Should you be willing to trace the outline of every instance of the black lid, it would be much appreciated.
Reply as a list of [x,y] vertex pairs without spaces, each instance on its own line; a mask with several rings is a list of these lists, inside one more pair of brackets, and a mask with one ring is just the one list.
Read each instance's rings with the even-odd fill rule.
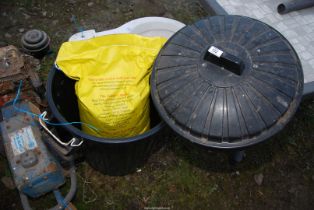
[[185,27],[175,34],[165,45],[156,59],[151,78],[152,96],[155,105],[160,114],[167,124],[178,133],[191,141],[208,147],[229,149],[246,147],[262,141],[277,133],[291,118],[295,112],[301,100],[303,89],[303,74],[301,65],[296,53],[290,44],[279,32],[262,22],[246,17],[228,15],[226,16],[215,16],[204,19]]

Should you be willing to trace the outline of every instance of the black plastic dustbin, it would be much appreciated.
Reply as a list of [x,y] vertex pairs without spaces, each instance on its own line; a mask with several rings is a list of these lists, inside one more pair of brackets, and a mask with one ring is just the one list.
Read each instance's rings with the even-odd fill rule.
[[[135,172],[137,168],[141,167],[152,153],[160,148],[164,142],[166,132],[161,132],[165,127],[164,122],[160,120],[159,116],[152,105],[151,110],[151,129],[143,134],[134,137],[115,139],[101,138],[89,135],[81,131],[79,125],[68,125],[57,128],[64,138],[65,134],[71,137],[74,136],[85,141],[82,147],[86,160],[93,168],[105,174],[117,176],[118,175],[123,175]],[[61,71],[53,67],[49,74],[47,84],[47,99],[54,118],[59,122],[69,122],[80,121],[76,95],[74,90],[75,80],[70,79]]]

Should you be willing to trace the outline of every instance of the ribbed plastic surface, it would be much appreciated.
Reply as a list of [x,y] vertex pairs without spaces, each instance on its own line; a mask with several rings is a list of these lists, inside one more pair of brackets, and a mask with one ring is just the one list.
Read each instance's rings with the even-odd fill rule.
[[[208,147],[221,148],[240,148],[252,145],[262,141],[277,133],[291,118],[299,105],[303,89],[303,74],[299,59],[288,41],[278,32],[269,26],[259,21],[250,18],[230,15],[231,16],[216,16],[201,20],[182,29],[169,40],[161,51],[155,63],[151,81],[154,103],[162,117],[172,129],[191,141]],[[207,51],[212,45],[223,52],[220,58]]]

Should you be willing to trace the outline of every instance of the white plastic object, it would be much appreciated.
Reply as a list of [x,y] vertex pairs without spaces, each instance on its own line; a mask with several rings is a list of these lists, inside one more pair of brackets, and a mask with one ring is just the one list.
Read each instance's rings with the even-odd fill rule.
[[214,55],[219,58],[220,58],[223,53],[223,51],[214,46],[211,46],[208,50],[208,52]]
[[153,36],[159,36],[167,38],[170,38],[172,35],[185,26],[185,24],[175,20],[167,18],[161,17],[142,17],[144,18],[139,18],[128,22],[117,28],[100,32],[96,32],[94,29],[90,30],[83,31],[75,34],[70,37],[69,41],[73,41],[84,40],[96,37],[110,34],[114,34],[129,33],[152,37]]

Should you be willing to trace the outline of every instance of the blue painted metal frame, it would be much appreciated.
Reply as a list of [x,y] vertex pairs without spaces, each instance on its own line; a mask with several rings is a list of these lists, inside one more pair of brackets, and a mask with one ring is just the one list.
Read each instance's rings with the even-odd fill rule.
[[[19,190],[30,197],[35,198],[57,189],[64,184],[65,180],[61,165],[49,151],[43,141],[38,121],[33,117],[17,111],[14,108],[12,103],[9,103],[1,108],[1,113],[4,120],[0,123],[1,127],[1,131],[3,142],[5,146],[6,154],[8,160],[10,164],[11,171],[16,185]],[[23,162],[22,155],[25,153],[19,154],[14,154],[11,144],[11,138],[9,137],[9,133],[13,133],[26,127],[30,127],[37,145],[35,149],[25,149],[25,152],[30,152],[30,154],[34,155],[38,158],[38,162],[37,162],[31,166],[23,166]],[[33,112],[31,103],[23,102],[15,104],[21,109]]]

